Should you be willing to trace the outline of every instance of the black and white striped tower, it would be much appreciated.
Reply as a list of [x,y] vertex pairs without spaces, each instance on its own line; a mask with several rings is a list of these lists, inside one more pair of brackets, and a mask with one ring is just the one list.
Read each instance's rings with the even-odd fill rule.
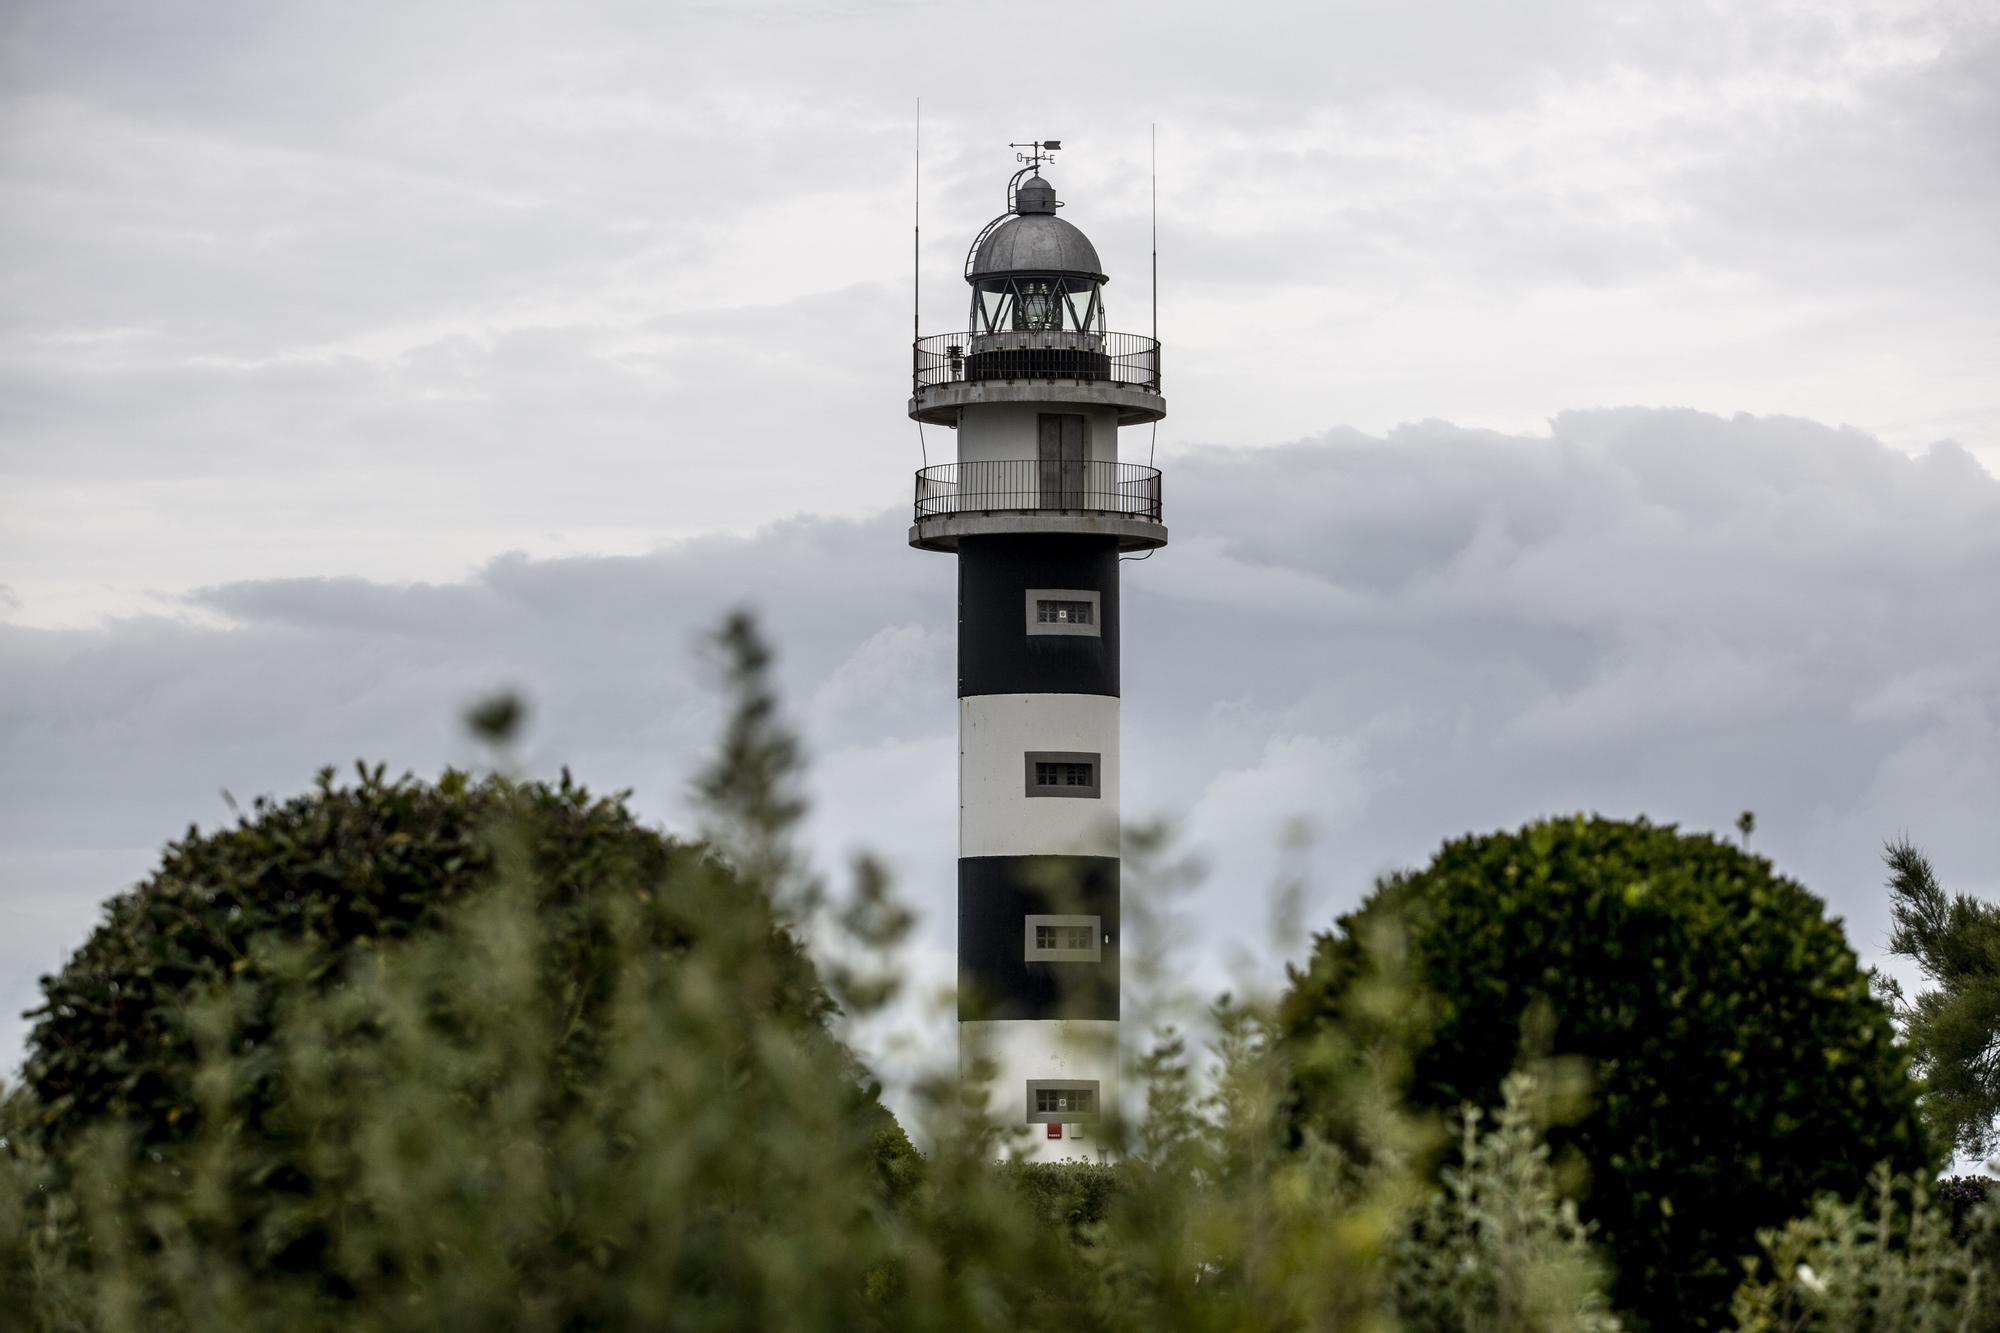
[[1008,210],[978,233],[964,267],[972,292],[967,331],[917,340],[911,417],[956,430],[956,460],[917,473],[912,547],[957,555],[960,841],[958,884],[960,1059],[992,1061],[992,1113],[1001,1124],[1030,1123],[1033,1160],[1104,1157],[1096,1126],[1118,1097],[1120,992],[1119,715],[1120,559],[1167,544],[1157,469],[1119,462],[1119,429],[1164,417],[1157,340],[1106,331],[1103,265],[1083,232],[1058,216],[1054,189],[1039,173],[1055,143],[1032,143],[1008,187]]

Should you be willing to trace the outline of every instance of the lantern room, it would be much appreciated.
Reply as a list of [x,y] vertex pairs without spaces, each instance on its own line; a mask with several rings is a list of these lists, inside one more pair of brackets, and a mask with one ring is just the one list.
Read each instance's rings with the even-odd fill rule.
[[1119,551],[1148,550],[1164,544],[1159,473],[1151,464],[1125,463],[1119,455],[1120,428],[1163,418],[1159,344],[1152,337],[1108,331],[1103,292],[1108,280],[1097,250],[1083,231],[1058,215],[1061,205],[1042,169],[1056,143],[1012,145],[1031,149],[1008,183],[1006,211],[980,229],[966,252],[964,275],[972,293],[965,331],[916,339],[910,415],[919,422],[955,429],[955,462],[925,465],[917,474],[912,545],[954,552],[962,539],[997,533],[1084,534],[1117,538]]
[[1037,173],[1014,188],[1010,211],[990,223],[976,238],[968,254],[965,276],[972,289],[968,327],[974,336],[1019,332],[1064,332],[1102,336],[1106,329],[1102,289],[1107,280],[1095,248],[1081,230],[1056,215],[1060,204],[1050,183]]
[[1113,411],[1118,427],[1155,421],[1166,413],[1161,397],[1159,344],[1152,337],[1108,331],[1104,291],[1108,279],[1097,250],[1083,231],[1057,214],[1062,205],[1043,170],[1056,143],[1038,142],[1019,158],[1026,163],[1008,182],[1006,211],[979,230],[966,253],[963,273],[972,293],[964,332],[918,338],[913,349],[912,416],[921,422],[963,428],[965,410],[978,404],[1070,401]]

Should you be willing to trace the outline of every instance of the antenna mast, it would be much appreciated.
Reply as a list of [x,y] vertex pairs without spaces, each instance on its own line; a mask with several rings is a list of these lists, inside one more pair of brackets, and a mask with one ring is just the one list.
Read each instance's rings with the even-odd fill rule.
[[1152,338],[1157,348],[1158,338],[1158,259],[1157,236],[1157,123],[1151,126],[1151,266]]
[[913,181],[913,341],[921,341],[921,259],[920,242],[921,220],[921,97],[916,98],[914,177]]

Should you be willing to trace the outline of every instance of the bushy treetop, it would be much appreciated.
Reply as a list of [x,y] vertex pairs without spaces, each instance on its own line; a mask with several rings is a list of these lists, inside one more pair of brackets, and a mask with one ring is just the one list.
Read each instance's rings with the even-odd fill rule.
[[[607,999],[606,935],[616,920],[641,920],[663,950],[683,948],[703,927],[675,910],[678,886],[731,873],[698,844],[680,842],[638,824],[620,795],[596,796],[564,775],[556,784],[446,771],[435,784],[359,765],[356,781],[341,785],[327,768],[309,793],[283,800],[259,798],[234,826],[207,833],[194,829],[168,847],[156,872],[106,905],[103,921],[57,974],[44,978],[24,1073],[51,1143],[109,1115],[156,1139],[179,1135],[196,1102],[189,1082],[200,1055],[184,1013],[190,1003],[229,987],[243,1016],[233,1042],[254,1045],[267,1016],[258,1000],[273,949],[291,948],[310,980],[338,986],[354,959],[388,942],[431,927],[511,865],[538,894],[544,983],[577,1016],[561,1054],[573,1076],[592,1060],[592,1012]],[[760,900],[747,906],[766,942],[761,954],[777,974],[774,1009],[790,1022],[819,1024],[833,1007],[794,938],[775,924]],[[619,897],[653,899],[654,910],[632,919],[613,912]]]
[[[1582,1056],[1594,1078],[1589,1111],[1553,1141],[1580,1154],[1590,1170],[1583,1214],[1596,1225],[1618,1268],[1617,1302],[1656,1328],[1711,1328],[1725,1319],[1741,1256],[1754,1251],[1756,1230],[1804,1212],[1817,1193],[1858,1194],[1878,1161],[1909,1172],[1934,1165],[1904,1055],[1844,936],[1818,899],[1769,863],[1714,838],[1647,823],[1578,816],[1447,843],[1424,870],[1387,877],[1365,903],[1320,937],[1283,1002],[1283,1026],[1295,1044],[1349,1017],[1374,940],[1400,939],[1429,998],[1408,1090],[1414,1104],[1444,1111],[1466,1102],[1495,1107],[1507,1072],[1525,1055]],[[1302,1116],[1333,1095],[1306,1072],[1297,1089]]]

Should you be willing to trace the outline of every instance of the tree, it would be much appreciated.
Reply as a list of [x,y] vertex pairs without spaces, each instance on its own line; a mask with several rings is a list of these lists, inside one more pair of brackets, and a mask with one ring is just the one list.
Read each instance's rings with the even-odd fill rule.
[[1891,953],[1913,960],[1931,986],[1911,1003],[1903,1004],[1900,989],[1890,984],[1917,1072],[1927,1082],[1922,1104],[1939,1138],[1967,1155],[1982,1156],[2000,1146],[2000,1041],[2000,907],[1962,895],[1947,898],[1928,861],[1906,838],[1885,846],[1892,906]]
[[158,871],[106,905],[104,920],[57,974],[43,978],[44,1003],[35,1011],[24,1081],[39,1102],[39,1129],[54,1145],[107,1118],[118,1119],[149,1143],[185,1138],[198,1108],[193,1078],[205,1036],[188,1022],[189,1006],[227,997],[231,1027],[206,1039],[252,1048],[272,1023],[267,993],[284,977],[303,976],[324,990],[337,989],[389,943],[436,929],[509,873],[534,884],[539,982],[569,1017],[557,1055],[569,1084],[585,1092],[597,1059],[595,1018],[612,996],[607,948],[621,898],[638,896],[658,905],[642,921],[651,947],[675,954],[724,924],[686,911],[716,891],[742,894],[772,977],[773,1019],[821,1028],[834,1007],[798,942],[704,845],[674,840],[639,824],[619,796],[598,797],[565,776],[556,784],[446,772],[434,783],[360,766],[355,781],[343,785],[328,768],[308,793],[282,801],[261,798],[233,826],[205,834],[194,830],[168,847]]
[[[964,1086],[946,1053],[913,1091],[931,1155],[914,1171],[897,1132],[823,1023],[830,996],[851,1013],[870,1013],[892,995],[908,916],[866,864],[843,895],[816,883],[790,841],[800,813],[796,748],[779,723],[762,644],[741,619],[717,637],[734,706],[720,757],[697,781],[707,801],[706,848],[632,830],[621,801],[509,781],[386,782],[378,771],[254,813],[228,835],[189,839],[155,891],[133,896],[54,987],[41,1050],[56,1115],[27,1088],[0,1097],[0,1305],[11,1327],[77,1333],[676,1329],[781,1333],[926,1330],[1388,1329],[1609,1332],[1600,1267],[1517,1098],[1489,1130],[1469,1117],[1448,1198],[1426,1199],[1433,1126],[1396,1103],[1410,993],[1400,972],[1371,976],[1356,1024],[1322,1031],[1315,1056],[1345,1073],[1326,1137],[1288,1151],[1287,1071],[1268,1002],[1218,1001],[1210,1059],[1168,1035],[1144,1062],[1150,1113],[1137,1133],[1115,1113],[1100,1128],[1119,1165],[995,1166],[1011,1130],[985,1120],[986,1091]],[[89,1007],[93,983],[143,976],[147,1005]],[[793,942],[808,926],[838,959],[815,974]],[[482,708],[481,725],[501,732],[518,709]]]
[[[423,1282],[425,1244],[391,1201],[423,1194],[415,1179],[433,1174],[428,1221],[447,1234],[448,1201],[479,1190],[558,1214],[551,1226],[467,1215],[455,1238],[498,1261],[542,1276],[604,1260],[612,1239],[559,1224],[569,1200],[551,1174],[617,1174],[638,1132],[666,1135],[713,1160],[759,1104],[790,1096],[812,1104],[793,1121],[811,1150],[864,1175],[849,1204],[898,1201],[913,1187],[918,1158],[857,1060],[828,1030],[836,1006],[778,900],[783,886],[722,848],[670,838],[638,823],[620,796],[596,797],[565,774],[555,784],[447,771],[435,784],[361,765],[350,784],[323,770],[313,790],[288,800],[258,800],[231,828],[186,834],[145,882],[108,903],[104,921],[57,975],[45,977],[22,1088],[6,1105],[0,1143],[34,1183],[13,1227],[52,1237],[81,1218],[91,1239],[122,1232],[138,1247],[257,1284],[273,1318],[396,1282]],[[785,828],[752,788],[789,782],[782,754],[758,776],[711,800],[712,821],[748,848]],[[759,646],[749,636],[722,644],[738,708],[731,736],[771,728]],[[194,1326],[232,1327],[241,1321],[225,1303],[181,1313]],[[499,739],[499,709],[481,708],[476,723]],[[527,1168],[542,1187],[492,1177]]]
[[[1762,859],[1710,836],[1680,834],[1674,827],[1579,816],[1447,843],[1424,870],[1388,876],[1358,910],[1321,935],[1283,1002],[1286,1039],[1297,1045],[1351,1019],[1371,957],[1401,948],[1428,995],[1407,1083],[1412,1103],[1446,1113],[1465,1103],[1498,1109],[1504,1080],[1523,1055],[1581,1057],[1592,1072],[1591,1106],[1574,1124],[1550,1130],[1557,1161],[1573,1153],[1589,1170],[1581,1217],[1595,1228],[1617,1269],[1616,1304],[1653,1328],[1723,1327],[1743,1256],[1755,1250],[1757,1228],[1785,1223],[1821,1193],[1857,1194],[1879,1160],[1907,1173],[1931,1169],[1934,1159],[1889,1017],[1820,901]],[[1306,1069],[1295,1079],[1296,1115],[1306,1127],[1340,1090]]]

